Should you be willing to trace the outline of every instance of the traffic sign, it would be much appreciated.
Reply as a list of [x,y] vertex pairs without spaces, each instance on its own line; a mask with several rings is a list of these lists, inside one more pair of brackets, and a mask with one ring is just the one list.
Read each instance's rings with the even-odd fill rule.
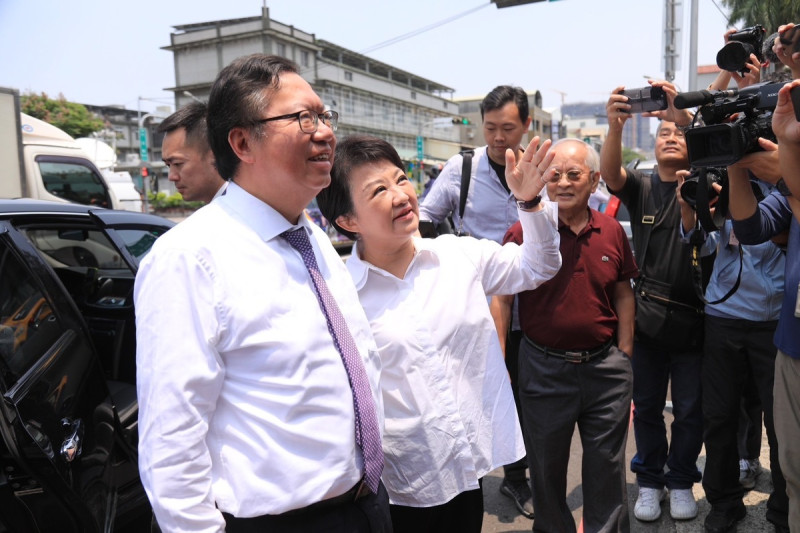
[[146,128],[139,128],[140,152],[140,157],[141,161],[146,162],[149,160],[148,153],[147,136],[147,132]]
[[423,142],[423,137],[418,135],[416,139],[417,143],[417,159],[421,161],[424,157]]

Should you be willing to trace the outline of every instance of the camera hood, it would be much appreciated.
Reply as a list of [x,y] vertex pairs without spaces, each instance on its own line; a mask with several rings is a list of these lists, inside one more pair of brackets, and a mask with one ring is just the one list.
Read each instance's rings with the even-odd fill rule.
[[743,70],[749,58],[750,54],[756,53],[756,49],[748,43],[732,41],[726,44],[717,52],[716,60],[718,67],[724,70],[732,72]]

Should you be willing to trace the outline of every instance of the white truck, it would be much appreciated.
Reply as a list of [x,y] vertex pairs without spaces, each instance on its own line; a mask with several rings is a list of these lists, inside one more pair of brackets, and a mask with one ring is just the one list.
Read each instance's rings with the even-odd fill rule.
[[97,167],[71,136],[59,128],[20,112],[19,94],[18,90],[0,87],[0,198],[12,198],[23,197],[92,205],[116,209],[125,209]]

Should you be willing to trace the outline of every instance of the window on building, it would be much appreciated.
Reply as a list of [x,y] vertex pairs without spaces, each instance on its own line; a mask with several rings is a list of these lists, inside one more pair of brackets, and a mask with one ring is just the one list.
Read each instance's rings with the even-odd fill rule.
[[351,81],[353,80],[353,76],[352,72],[348,71],[345,71],[344,76],[345,80],[347,81]]
[[310,55],[308,51],[302,51],[301,54],[301,66],[304,67],[309,67],[310,65]]
[[351,116],[355,114],[355,106],[353,97],[350,91],[343,92],[343,103],[345,112]]
[[413,99],[416,100],[417,95],[415,91],[411,91],[410,95],[412,100]]
[[278,42],[276,45],[276,54],[283,57],[287,57],[286,45],[287,44]]

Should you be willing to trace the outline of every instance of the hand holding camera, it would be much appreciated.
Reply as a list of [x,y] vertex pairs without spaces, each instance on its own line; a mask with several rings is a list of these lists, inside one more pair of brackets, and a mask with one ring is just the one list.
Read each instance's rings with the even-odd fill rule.
[[772,51],[779,61],[791,69],[794,78],[800,78],[800,26],[790,23],[785,25],[780,26],[778,32],[778,37],[774,39],[772,46]]
[[796,79],[782,87],[778,92],[776,105],[772,120],[772,128],[780,144],[800,144],[800,80]]

